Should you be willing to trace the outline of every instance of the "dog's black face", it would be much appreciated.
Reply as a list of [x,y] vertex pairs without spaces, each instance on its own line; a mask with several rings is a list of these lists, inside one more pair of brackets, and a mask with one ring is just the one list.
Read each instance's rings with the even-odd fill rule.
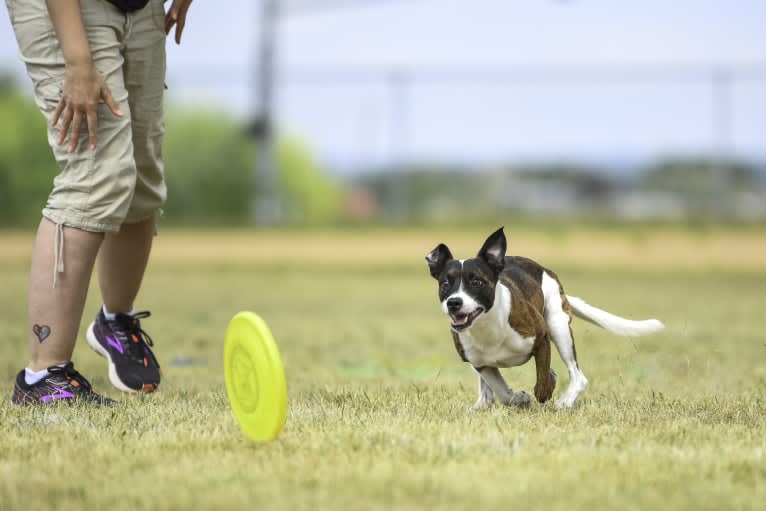
[[490,236],[485,242],[475,259],[455,260],[447,246],[441,243],[425,257],[431,274],[438,282],[439,297],[444,313],[450,316],[452,328],[458,332],[466,330],[494,305],[495,289],[499,275],[504,266],[504,259],[507,246],[502,227]]

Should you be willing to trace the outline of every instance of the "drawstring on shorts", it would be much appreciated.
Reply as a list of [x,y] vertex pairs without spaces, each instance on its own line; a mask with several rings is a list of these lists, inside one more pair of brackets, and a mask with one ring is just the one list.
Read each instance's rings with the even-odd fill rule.
[[54,258],[53,281],[53,288],[56,287],[58,277],[58,273],[64,273],[64,223],[60,224],[56,224],[56,231],[54,237]]

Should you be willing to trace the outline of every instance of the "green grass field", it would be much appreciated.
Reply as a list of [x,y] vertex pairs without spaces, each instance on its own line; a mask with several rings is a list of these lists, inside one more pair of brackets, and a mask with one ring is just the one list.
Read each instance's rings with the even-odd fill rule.
[[[335,242],[322,234],[162,233],[138,306],[154,313],[143,325],[151,334],[166,375],[159,393],[143,397],[123,396],[109,388],[105,362],[80,341],[73,360],[97,388],[122,401],[116,408],[99,410],[80,407],[18,409],[9,405],[13,377],[27,362],[25,334],[28,235],[0,234],[0,369],[5,395],[0,404],[0,509],[565,509],[762,509],[766,498],[766,336],[765,332],[766,256],[749,251],[766,245],[765,233],[743,233],[738,241],[723,233],[677,234],[674,253],[654,250],[658,236],[675,239],[673,233],[601,233],[578,245],[578,233],[542,237],[512,233],[512,252],[537,257],[557,271],[567,291],[617,314],[638,318],[659,317],[668,329],[653,336],[632,340],[619,338],[577,319],[573,326],[579,361],[591,384],[572,411],[556,411],[550,403],[519,411],[499,407],[469,416],[465,411],[475,399],[475,377],[457,357],[422,257],[437,242],[455,240],[456,256],[470,256],[488,232],[342,233]],[[278,341],[286,367],[290,405],[285,431],[276,442],[254,445],[240,433],[228,407],[223,385],[222,336],[230,316],[241,309],[255,310],[268,321]],[[534,384],[533,364],[503,372],[513,388],[531,391]],[[566,370],[554,351],[554,366],[560,376],[558,393],[567,383]],[[85,315],[90,318],[100,301],[93,287]],[[612,248],[599,263],[600,243]],[[695,243],[719,248],[694,250]]]

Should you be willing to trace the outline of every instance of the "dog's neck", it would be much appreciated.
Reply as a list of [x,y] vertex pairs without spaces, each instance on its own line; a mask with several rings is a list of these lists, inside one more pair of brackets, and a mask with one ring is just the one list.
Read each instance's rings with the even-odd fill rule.
[[486,313],[481,315],[474,323],[470,329],[472,335],[476,336],[495,335],[509,327],[509,319],[511,311],[511,290],[506,286],[498,281],[495,287],[495,293],[493,305]]

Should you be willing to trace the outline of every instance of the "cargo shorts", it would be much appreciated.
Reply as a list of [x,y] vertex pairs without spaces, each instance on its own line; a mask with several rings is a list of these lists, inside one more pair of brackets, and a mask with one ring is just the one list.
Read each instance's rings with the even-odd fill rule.
[[68,154],[66,144],[56,144],[62,122],[52,128],[50,121],[62,95],[65,75],[64,57],[44,0],[5,0],[22,58],[33,84],[35,102],[48,122],[48,141],[59,168],[42,215],[59,226],[68,226],[94,232],[117,232],[123,223],[134,223],[157,217],[166,199],[162,145],[164,132],[163,103],[166,63],[163,0],[152,0],[144,9],[126,14],[105,0],[80,0],[81,10],[94,64],[105,80],[123,115],[117,118],[103,101],[97,106],[98,126],[96,150],[89,150],[87,127],[84,122],[76,151]]

